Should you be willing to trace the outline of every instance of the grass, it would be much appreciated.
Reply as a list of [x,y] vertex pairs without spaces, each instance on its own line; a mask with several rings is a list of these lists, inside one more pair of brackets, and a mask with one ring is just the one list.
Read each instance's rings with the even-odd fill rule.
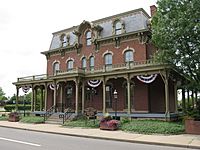
[[[126,120],[122,120],[120,123],[120,128],[118,129],[127,132],[137,133],[146,134],[173,134],[171,135],[177,134],[181,134],[185,132],[184,126],[182,122],[168,122],[157,120],[130,120],[132,121]],[[95,125],[93,120],[88,120],[87,122],[83,119],[77,119],[79,120],[69,121],[65,122],[64,126],[67,127],[72,127],[91,128],[98,128],[99,126],[99,121],[97,120],[95,121]]]
[[26,117],[22,117],[22,120],[21,118],[20,122],[27,123],[32,123],[36,124],[40,123],[44,123],[44,118],[42,117],[32,116],[28,116]]
[[90,128],[98,128],[99,126],[99,121],[97,120],[96,119],[94,124],[94,120],[89,120],[81,119],[77,119],[79,120],[70,121],[66,121],[63,126],[68,127],[75,127]]
[[0,116],[0,121],[4,121],[8,119],[8,117],[6,116]]
[[133,120],[128,122],[122,123],[120,129],[124,131],[131,132],[133,132],[145,134],[180,134],[184,133],[184,126],[182,122],[168,122],[157,120]]

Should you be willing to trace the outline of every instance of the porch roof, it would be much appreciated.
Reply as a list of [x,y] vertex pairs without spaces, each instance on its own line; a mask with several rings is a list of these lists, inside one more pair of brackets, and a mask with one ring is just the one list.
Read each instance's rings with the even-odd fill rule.
[[144,60],[146,61],[141,61],[128,63],[120,64],[114,64],[111,66],[105,66],[97,67],[92,70],[85,70],[81,68],[74,68],[73,70],[69,71],[59,71],[54,75],[48,75],[46,74],[29,76],[25,77],[21,77],[17,79],[17,82],[12,83],[17,86],[25,85],[30,84],[37,84],[53,82],[55,80],[67,80],[65,81],[73,80],[77,77],[79,77],[89,79],[93,79],[102,78],[102,76],[115,76],[119,77],[125,74],[131,74],[135,76],[139,75],[160,73],[160,72],[168,69],[169,70],[174,70],[169,65],[165,64],[158,63],[152,60]]

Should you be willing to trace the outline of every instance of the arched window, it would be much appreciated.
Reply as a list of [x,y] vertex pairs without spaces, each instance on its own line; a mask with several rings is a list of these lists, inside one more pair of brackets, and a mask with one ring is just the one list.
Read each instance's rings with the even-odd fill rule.
[[84,56],[82,59],[82,67],[84,70],[87,66],[86,62],[86,58]]
[[94,70],[94,56],[91,56],[89,61],[90,69],[90,70]]
[[60,66],[58,62],[55,62],[53,65],[53,74],[55,75],[57,71],[61,70],[60,69]]
[[115,24],[115,34],[118,35],[122,33],[122,25],[120,21],[116,21]]
[[71,71],[73,68],[73,60],[68,60],[67,63],[67,71]]
[[86,44],[87,46],[91,45],[92,41],[91,43],[91,39],[92,35],[91,37],[91,31],[88,31],[86,34]]
[[66,47],[67,45],[67,37],[64,33],[61,37],[62,47]]
[[109,53],[104,56],[105,58],[105,65],[112,65],[112,54]]
[[129,50],[125,52],[125,62],[133,62],[133,51],[131,50]]

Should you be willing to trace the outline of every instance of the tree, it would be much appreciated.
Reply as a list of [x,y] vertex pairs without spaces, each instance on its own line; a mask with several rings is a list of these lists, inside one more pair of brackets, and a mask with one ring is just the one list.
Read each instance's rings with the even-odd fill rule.
[[0,100],[7,100],[7,97],[5,97],[5,94],[2,88],[0,86]]
[[199,0],[158,0],[157,4],[158,4],[157,12],[153,18],[152,23],[152,33],[153,31],[152,39],[155,44],[160,50],[157,55],[158,60],[169,64],[176,68],[180,72],[187,78],[191,81],[189,85],[200,91],[200,32],[200,7]]

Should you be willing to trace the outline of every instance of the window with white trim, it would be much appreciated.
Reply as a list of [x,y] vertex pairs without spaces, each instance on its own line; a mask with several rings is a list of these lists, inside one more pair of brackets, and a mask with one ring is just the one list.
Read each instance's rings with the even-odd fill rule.
[[115,35],[118,35],[122,33],[122,25],[120,21],[116,21],[115,24]]
[[86,57],[83,57],[82,60],[82,67],[84,70],[87,66],[86,61]]
[[67,37],[64,33],[61,37],[61,39],[62,47],[66,47],[67,45]]
[[109,54],[105,54],[104,58],[105,56],[105,65],[112,65],[112,54],[108,53]]
[[57,72],[58,71],[60,70],[60,66],[58,62],[55,62],[53,65],[53,74],[55,75]]
[[92,36],[91,31],[88,31],[86,34],[86,45],[88,46],[92,44]]
[[73,60],[68,60],[67,63],[67,71],[69,71],[73,70],[73,64],[74,64]]
[[126,64],[128,62],[133,62],[133,51],[131,50],[127,50],[125,53],[125,60]]
[[94,68],[94,56],[91,56],[89,60],[90,70],[93,70]]

